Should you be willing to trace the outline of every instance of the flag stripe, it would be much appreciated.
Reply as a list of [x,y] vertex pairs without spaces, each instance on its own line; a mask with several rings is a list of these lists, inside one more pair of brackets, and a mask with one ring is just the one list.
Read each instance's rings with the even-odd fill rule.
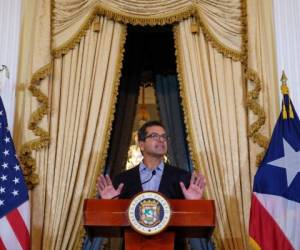
[[14,209],[14,210],[7,214],[7,219],[11,226],[18,240],[23,248],[24,249],[28,249],[30,237],[29,234],[27,227],[18,210],[19,209]]
[[5,216],[0,219],[0,237],[3,243],[3,244],[7,249],[22,250],[22,248],[14,232],[6,218],[6,216]]
[[6,250],[6,248],[3,243],[1,239],[1,236],[0,239],[0,250]]
[[249,231],[250,235],[262,249],[267,250],[281,249],[282,250],[293,250],[293,247],[272,216],[268,212],[260,202],[254,193],[252,196],[252,201],[250,217],[251,225],[250,223]]
[[22,218],[26,225],[28,231],[30,231],[30,215],[29,211],[30,211],[29,205],[29,201],[27,199],[27,201],[22,204],[22,205],[18,207],[19,212]]
[[[258,199],[260,203],[272,217],[281,229],[282,231],[289,240],[292,246],[296,249],[300,249],[300,239],[299,235],[300,229],[300,203],[292,201],[280,196],[264,194],[259,193],[255,193],[256,198]],[[285,212],[288,211],[288,213]]]

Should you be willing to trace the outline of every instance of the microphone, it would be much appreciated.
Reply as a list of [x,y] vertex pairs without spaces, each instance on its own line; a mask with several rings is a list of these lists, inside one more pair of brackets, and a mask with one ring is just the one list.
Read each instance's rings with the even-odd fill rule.
[[154,175],[156,175],[156,170],[153,170],[152,173],[151,177],[147,180],[141,183],[141,185],[145,185],[143,184],[150,182]]

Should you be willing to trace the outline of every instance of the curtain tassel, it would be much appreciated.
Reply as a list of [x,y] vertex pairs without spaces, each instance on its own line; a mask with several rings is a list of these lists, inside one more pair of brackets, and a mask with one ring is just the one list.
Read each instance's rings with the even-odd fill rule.
[[192,22],[191,23],[191,33],[194,34],[198,34],[199,33],[199,29],[197,21],[193,18]]
[[285,104],[283,104],[282,113],[282,117],[285,121],[287,118],[287,113],[286,109]]
[[294,118],[294,114],[291,103],[289,101],[289,118],[293,118],[292,119]]

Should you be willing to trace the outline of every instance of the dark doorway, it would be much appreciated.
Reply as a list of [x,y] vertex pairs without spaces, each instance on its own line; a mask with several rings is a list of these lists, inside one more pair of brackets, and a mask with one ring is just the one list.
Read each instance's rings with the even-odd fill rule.
[[[133,49],[139,49],[140,51],[141,60],[143,65],[143,71],[152,71],[154,75],[155,73],[159,73],[163,74],[170,73],[176,74],[176,63],[174,41],[173,36],[172,25],[167,25],[163,26],[146,27],[136,26],[128,26],[128,35],[127,39],[126,46],[130,47],[133,42],[133,40],[138,42],[140,46],[138,46]],[[124,64],[126,61],[130,63],[132,59],[130,55],[124,55],[126,56]]]
[[[105,172],[109,174],[113,177],[120,172],[125,169],[128,151],[132,138],[132,133],[134,129],[134,123],[137,111],[140,86],[146,82],[151,82],[155,83],[155,75],[165,75],[169,74],[176,76],[176,61],[172,25],[158,26],[151,27],[149,26],[134,26],[128,25],[127,34],[123,63],[122,74],[120,81],[118,98],[109,146],[108,155],[105,167]],[[158,117],[160,117],[159,110],[157,107]],[[181,118],[179,122],[183,123]],[[177,94],[179,96],[177,87]]]

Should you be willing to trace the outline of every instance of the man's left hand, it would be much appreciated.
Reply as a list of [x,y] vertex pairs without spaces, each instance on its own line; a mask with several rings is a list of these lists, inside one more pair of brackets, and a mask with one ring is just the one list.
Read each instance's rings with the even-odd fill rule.
[[196,172],[194,171],[191,177],[190,184],[188,188],[186,188],[183,182],[180,182],[180,185],[185,199],[192,200],[198,200],[202,198],[204,190],[206,183],[205,177],[198,171]]

